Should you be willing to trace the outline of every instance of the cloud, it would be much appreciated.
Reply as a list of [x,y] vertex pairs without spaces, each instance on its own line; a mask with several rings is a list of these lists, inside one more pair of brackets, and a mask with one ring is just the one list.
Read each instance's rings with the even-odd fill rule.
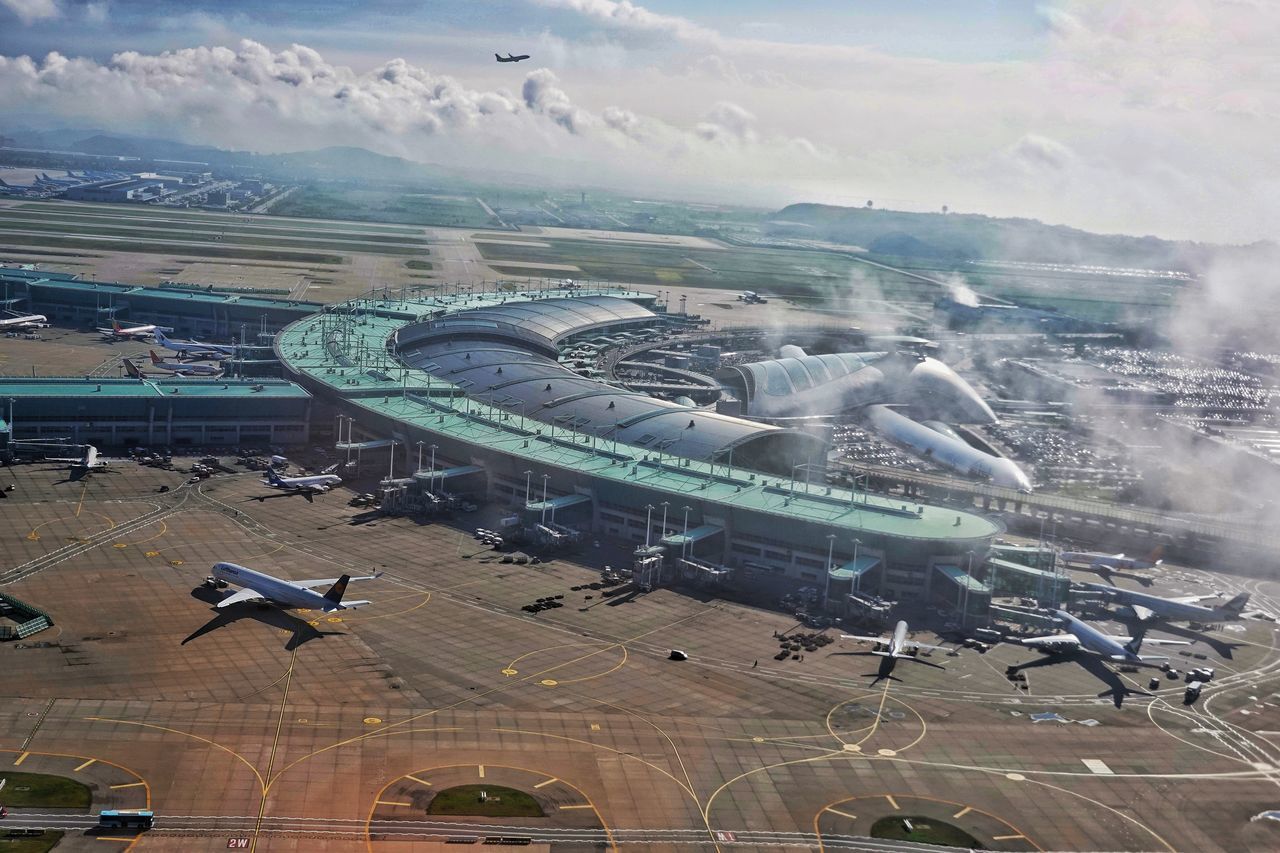
[[574,107],[567,93],[558,86],[558,79],[550,69],[542,68],[528,74],[522,88],[522,94],[525,106],[536,114],[547,116],[558,125],[571,133],[580,133],[592,122],[583,112]]
[[650,37],[663,37],[702,43],[718,43],[721,39],[715,31],[697,24],[686,18],[658,13],[626,0],[535,0],[538,4],[546,7],[574,12],[595,23],[622,34]]
[[0,0],[0,5],[8,9],[24,23],[29,24],[35,21],[40,20],[59,17],[62,13],[57,0]]

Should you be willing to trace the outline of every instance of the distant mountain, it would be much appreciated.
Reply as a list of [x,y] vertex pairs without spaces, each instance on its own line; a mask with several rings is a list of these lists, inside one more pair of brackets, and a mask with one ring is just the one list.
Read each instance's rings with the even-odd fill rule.
[[789,205],[771,216],[765,228],[778,233],[795,233],[796,224],[804,225],[806,237],[865,247],[878,254],[957,261],[992,260],[1112,266],[1194,272],[1202,271],[1212,257],[1224,251],[1247,251],[1251,247],[1223,247],[1190,242],[1169,241],[1149,236],[1103,235],[1022,218],[998,218],[975,214],[921,213],[833,206],[807,203]]

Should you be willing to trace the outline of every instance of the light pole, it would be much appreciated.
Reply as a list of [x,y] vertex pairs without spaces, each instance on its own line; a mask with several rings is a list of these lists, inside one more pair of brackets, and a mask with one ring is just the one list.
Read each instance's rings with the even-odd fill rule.
[[416,472],[421,472],[422,450],[423,446],[425,442],[420,440],[416,442],[418,449],[418,454],[417,461]]
[[652,504],[645,505],[647,510],[646,523],[646,531],[645,546],[647,550],[650,547],[651,535],[651,522],[652,512],[654,508]]
[[682,538],[682,558],[687,558],[688,542],[688,518],[691,507],[687,505],[683,506],[684,516],[684,520]]
[[829,591],[831,574],[833,569],[833,554],[834,542],[836,538],[836,534],[827,534],[825,538],[828,540],[828,552],[825,569],[824,600],[824,608],[829,608]]
[[862,544],[860,539],[854,538],[852,541],[854,547],[853,556],[853,570],[854,592],[859,592],[860,582],[860,573],[858,569],[858,548]]
[[389,461],[389,467],[388,480],[394,479],[394,467],[395,449],[398,443],[393,439],[390,446]]
[[663,501],[660,505],[663,509],[662,523],[660,528],[661,532],[660,542],[667,534],[667,530],[666,526],[667,518],[667,513],[669,505],[669,502]]
[[530,502],[531,480],[532,470],[527,470],[523,472],[526,476],[526,486],[525,507],[527,508]]
[[429,491],[434,494],[435,488],[435,456],[437,445],[433,444],[428,447],[431,451],[430,464],[430,480]]
[[549,476],[548,474],[542,474],[543,484],[542,506],[541,515],[541,521],[544,525],[546,520],[547,498],[547,491]]

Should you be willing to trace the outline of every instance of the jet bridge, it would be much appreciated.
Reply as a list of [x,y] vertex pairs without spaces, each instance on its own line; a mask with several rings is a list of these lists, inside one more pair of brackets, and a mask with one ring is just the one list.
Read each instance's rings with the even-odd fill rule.
[[990,610],[992,591],[990,586],[955,565],[941,564],[934,566],[935,582],[932,587],[932,597],[936,603],[954,610],[963,624],[968,624],[976,619],[985,621]]

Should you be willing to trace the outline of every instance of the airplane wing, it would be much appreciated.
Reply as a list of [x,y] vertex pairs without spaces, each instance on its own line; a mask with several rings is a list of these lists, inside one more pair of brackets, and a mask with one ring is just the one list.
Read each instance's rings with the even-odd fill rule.
[[[1142,645],[1191,645],[1191,641],[1150,638],[1142,638]],[[1110,638],[1122,644],[1127,644],[1135,638],[1127,636],[1111,636]]]
[[905,645],[917,649],[924,649],[940,651],[948,651],[945,647],[912,641],[908,641]]
[[1217,598],[1221,596],[1213,594],[1197,596],[1187,596],[1170,599],[1172,602],[1183,604],[1195,604],[1204,600]]
[[[339,581],[341,578],[331,578],[329,579],[320,579],[297,581],[291,581],[292,585],[300,588],[309,589],[324,586],[331,586]],[[348,581],[359,581],[374,580],[380,577],[381,573],[369,576],[356,576],[348,577]],[[344,602],[344,606],[350,606],[350,603]]]
[[1047,648],[1077,648],[1081,645],[1079,638],[1069,632],[1059,634],[1028,638],[1024,638],[1019,641],[1022,645]]
[[326,608],[327,612],[334,610],[354,609],[366,605],[372,604],[372,601],[368,600],[357,600],[355,601],[344,601],[335,606]]
[[220,609],[236,604],[249,601],[265,600],[265,597],[256,591],[249,588],[245,588],[238,591],[219,602],[216,607]]
[[891,638],[883,637],[878,637],[854,635],[842,635],[840,636],[844,639],[850,639],[863,642],[882,643],[889,643]]

